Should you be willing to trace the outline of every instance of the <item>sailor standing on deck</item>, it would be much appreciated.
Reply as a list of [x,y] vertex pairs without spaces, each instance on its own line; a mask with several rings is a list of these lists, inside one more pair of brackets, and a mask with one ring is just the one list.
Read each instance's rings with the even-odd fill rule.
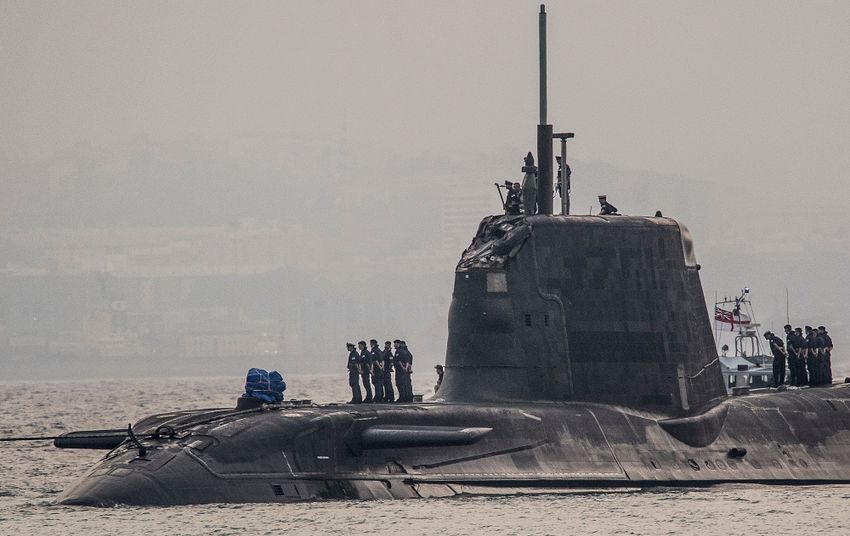
[[786,354],[783,341],[768,330],[764,335],[767,340],[774,357],[772,366],[774,387],[778,388],[780,386],[784,385],[785,375],[785,370]]
[[384,398],[385,402],[394,402],[395,398],[392,379],[393,362],[392,343],[386,340],[382,354],[383,358],[383,366],[384,378],[383,376]]
[[396,388],[398,392],[397,402],[403,402],[405,390],[404,385],[404,371],[401,360],[401,353],[399,350],[401,341],[399,339],[395,339],[392,343],[393,349],[395,353],[393,361],[394,365],[395,378]]
[[824,366],[825,382],[828,384],[832,384],[831,356],[833,348],[833,343],[825,326],[819,326],[818,328],[819,334],[823,337],[824,343],[823,351],[824,349]]
[[412,379],[412,368],[413,356],[407,346],[406,341],[402,340],[401,345],[404,355],[404,359],[403,363],[406,375],[405,384],[407,390],[406,395],[406,402],[413,402],[414,392],[413,394]]
[[813,328],[812,331],[818,355],[818,359],[816,364],[817,368],[818,381],[818,385],[823,385],[828,384],[826,370],[826,357],[825,340],[820,332],[818,328]]
[[798,362],[800,350],[795,343],[795,333],[790,324],[785,324],[784,329],[786,336],[786,347],[788,358],[788,385],[798,386],[797,374]]
[[807,369],[807,359],[808,351],[806,339],[802,335],[802,329],[798,327],[794,328],[795,344],[800,350],[798,362],[797,375],[798,382],[797,385],[802,386],[809,384],[809,381]]
[[412,402],[413,398],[411,374],[412,374],[412,355],[407,348],[405,341],[396,339],[393,344],[396,350],[395,358],[396,366],[396,383],[399,393],[398,402]]
[[819,373],[820,361],[820,350],[817,343],[817,332],[810,326],[805,326],[806,336],[806,346],[807,350],[806,357],[806,362],[809,378],[809,385],[812,386],[820,385],[821,382]]
[[364,401],[366,403],[371,403],[373,400],[371,385],[372,369],[371,357],[367,349],[365,341],[358,341],[359,355],[359,359],[361,370],[361,377],[366,395]]
[[442,383],[444,375],[444,367],[440,364],[435,365],[435,369],[437,376],[437,381],[434,387],[435,394],[439,389]]
[[377,403],[384,402],[384,391],[383,387],[384,383],[383,377],[384,373],[383,356],[376,339],[370,339],[370,357],[373,375],[372,380],[374,388],[374,397],[373,401]]
[[359,356],[352,343],[346,343],[346,347],[349,352],[347,364],[347,368],[349,373],[349,382],[352,392],[352,400],[348,403],[357,404],[362,403],[362,395],[359,384],[361,371],[360,369]]

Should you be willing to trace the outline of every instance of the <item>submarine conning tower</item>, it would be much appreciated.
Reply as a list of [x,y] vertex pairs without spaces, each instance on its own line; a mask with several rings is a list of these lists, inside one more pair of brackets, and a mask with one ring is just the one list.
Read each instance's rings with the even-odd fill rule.
[[564,401],[616,404],[677,417],[701,412],[726,396],[690,234],[685,227],[673,219],[660,217],[569,215],[569,177],[565,175],[561,190],[563,215],[552,215],[552,138],[561,139],[561,161],[566,164],[566,141],[573,133],[555,134],[547,119],[546,74],[546,7],[541,5],[539,17],[540,71],[540,121],[538,125],[537,215],[489,216],[482,221],[471,244],[458,262],[450,311],[445,377],[437,394],[442,400],[459,402]]
[[698,413],[726,396],[690,235],[685,227],[673,219],[660,217],[536,215],[532,216],[489,216],[482,221],[474,238],[457,265],[450,313],[445,378],[437,395],[445,400],[461,402],[574,401],[615,404],[676,416]]

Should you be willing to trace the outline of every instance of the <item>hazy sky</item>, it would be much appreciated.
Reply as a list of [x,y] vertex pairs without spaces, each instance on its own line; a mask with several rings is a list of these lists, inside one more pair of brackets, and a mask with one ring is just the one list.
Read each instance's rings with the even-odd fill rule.
[[[167,152],[176,185],[184,176],[202,180],[218,169],[213,179],[238,190],[243,172],[259,169],[321,169],[323,156],[341,147],[357,148],[350,165],[370,168],[369,191],[389,190],[400,181],[424,181],[427,188],[449,188],[444,176],[457,180],[458,161],[471,161],[467,188],[492,196],[492,178],[516,175],[522,154],[534,147],[537,118],[537,2],[508,1],[452,2],[49,2],[1,0],[0,5],[0,193],[0,222],[13,225],[15,213],[87,181],[84,171],[99,162],[119,186],[137,160]],[[815,315],[822,299],[848,303],[848,284],[840,277],[850,244],[845,212],[850,202],[850,1],[740,1],[687,2],[675,1],[549,1],[549,116],[556,129],[577,132],[571,146],[577,207],[589,207],[602,192],[628,213],[647,213],[659,206],[692,226],[700,262],[714,270],[702,273],[707,292],[758,283],[773,297],[772,314],[783,308],[775,301],[785,285],[791,287],[801,314]],[[363,228],[348,225],[347,201],[326,190],[313,212],[323,215],[332,235],[356,241]],[[771,272],[775,250],[796,251],[782,266],[794,266],[793,275]],[[275,152],[313,147],[296,166]],[[347,170],[345,161],[337,164],[332,179],[366,175]],[[757,245],[738,266],[734,257],[748,240]],[[285,188],[305,188],[296,174],[280,178]],[[675,184],[679,196],[665,199],[666,185]],[[818,241],[806,242],[809,233],[822,233]],[[833,318],[845,305],[830,304]],[[753,269],[754,257],[765,263]]]
[[[484,150],[495,145],[528,145],[536,119],[536,2],[39,2],[0,2],[1,150],[12,155],[39,159],[80,143],[102,147],[131,139],[179,140],[189,136],[229,139],[268,133],[318,139],[344,135],[386,150],[406,152]],[[577,132],[575,155],[585,160],[602,160],[617,166],[724,182],[755,181],[780,187],[827,186],[841,180],[850,162],[847,147],[850,118],[850,4],[842,1],[786,2],[772,0],[741,2],[549,2],[551,123]]]

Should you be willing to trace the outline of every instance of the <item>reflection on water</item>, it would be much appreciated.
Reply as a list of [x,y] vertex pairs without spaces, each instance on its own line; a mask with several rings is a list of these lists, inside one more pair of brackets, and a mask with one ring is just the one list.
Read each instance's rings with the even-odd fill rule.
[[[170,534],[340,534],[417,534],[462,535],[476,533],[500,535],[593,534],[808,534],[847,534],[850,517],[845,506],[850,498],[850,486],[775,486],[727,485],[701,489],[662,488],[650,490],[576,491],[561,495],[544,494],[513,497],[471,497],[398,501],[348,501],[263,505],[211,505],[162,508],[117,508],[99,509],[53,505],[56,495],[95,462],[103,452],[54,449],[48,442],[36,443],[0,443],[0,534],[141,534],[155,530]],[[182,378],[165,380],[107,380],[0,383],[0,437],[27,435],[53,435],[71,430],[121,427],[149,414],[189,408],[232,407],[242,388],[242,378]],[[344,401],[350,396],[344,373],[337,377],[316,375],[288,376],[287,398],[310,398],[318,402]],[[429,392],[434,380],[428,374],[415,377],[416,392]]]

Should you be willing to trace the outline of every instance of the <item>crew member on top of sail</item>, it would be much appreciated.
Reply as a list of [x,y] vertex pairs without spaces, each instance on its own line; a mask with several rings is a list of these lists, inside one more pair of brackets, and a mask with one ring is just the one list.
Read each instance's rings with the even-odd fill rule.
[[617,208],[611,204],[607,202],[607,199],[606,195],[599,195],[598,198],[600,205],[600,210],[599,215],[619,215]]

